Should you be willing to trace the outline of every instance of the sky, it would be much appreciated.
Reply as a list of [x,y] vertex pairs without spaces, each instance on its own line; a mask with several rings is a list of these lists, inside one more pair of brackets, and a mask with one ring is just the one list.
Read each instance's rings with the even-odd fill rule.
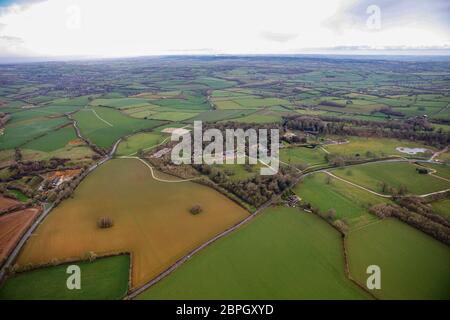
[[280,0],[57,0],[0,0],[0,58],[21,57],[115,57],[174,54],[297,54],[308,53],[369,54],[373,53],[392,54],[410,53],[415,54],[450,54],[450,0]]

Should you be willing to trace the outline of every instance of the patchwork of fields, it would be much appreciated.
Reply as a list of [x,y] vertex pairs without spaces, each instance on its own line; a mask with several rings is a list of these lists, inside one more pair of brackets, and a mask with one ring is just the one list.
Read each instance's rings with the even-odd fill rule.
[[83,135],[89,139],[90,141],[103,148],[109,148],[120,138],[126,135],[131,134],[144,129],[150,129],[163,124],[163,122],[156,120],[135,119],[124,115],[114,109],[101,107],[94,107],[92,108],[84,109],[77,113],[74,116]]
[[[0,66],[0,259],[3,263],[38,216],[37,205],[58,204],[31,235],[12,264],[0,266],[11,273],[0,287],[0,299],[121,299],[150,281],[198,247],[249,217],[251,211],[268,204],[256,217],[198,252],[160,281],[135,298],[145,299],[450,299],[450,228],[450,192],[440,192],[450,189],[449,106],[448,82],[450,71],[446,62],[397,61],[292,57],[192,57],[110,60],[107,64],[73,62]],[[220,128],[275,128],[280,130],[280,175],[260,177],[261,162],[255,165],[244,164],[177,167],[163,157],[151,157],[155,150],[167,151],[173,128],[191,129],[195,119]],[[67,263],[79,264],[83,275],[82,290],[66,289]],[[381,266],[382,289],[372,291],[366,288],[367,266],[373,264]],[[406,219],[380,218],[373,206],[383,204],[405,210]],[[413,195],[407,202],[421,201],[422,207],[408,210],[398,201]],[[106,155],[120,138],[114,155]],[[101,226],[100,219],[112,222],[108,227]]]
[[139,296],[138,299],[367,299],[371,297],[346,278],[344,272],[344,261],[340,234],[316,216],[291,208],[271,208],[237,232],[217,242],[197,255],[173,274]]
[[[192,249],[232,225],[245,218],[248,214],[245,210],[219,193],[207,187],[190,182],[174,183],[165,183],[154,180],[146,166],[139,161],[131,159],[117,159],[105,164],[89,176],[76,190],[73,198],[62,203],[39,227],[26,245],[18,260],[19,266],[44,264],[56,259],[63,261],[67,259],[82,258],[91,250],[99,255],[122,252],[130,252],[132,256],[132,286],[136,287],[150,280]],[[103,216],[110,216],[114,222],[114,228],[104,230],[97,228],[97,220]],[[189,211],[190,207],[199,203],[204,209],[200,215],[192,215]],[[174,178],[158,172],[158,177],[170,180]]]

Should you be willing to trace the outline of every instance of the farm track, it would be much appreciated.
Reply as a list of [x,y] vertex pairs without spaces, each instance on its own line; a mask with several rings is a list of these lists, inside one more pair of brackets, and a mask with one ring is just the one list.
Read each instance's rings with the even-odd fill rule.
[[387,195],[381,194],[369,189],[354,183],[339,177],[325,170],[324,173],[334,178],[344,182],[353,186],[361,189],[371,193],[380,197],[387,198],[392,198],[392,196],[391,195]]
[[103,122],[111,127],[113,127],[113,125],[111,123],[100,117],[94,109],[89,109],[87,110],[91,110],[97,118]]
[[434,159],[438,157],[442,154],[447,152],[449,147],[448,145],[447,147],[446,147],[442,150],[435,152],[430,159],[430,161],[434,161]]
[[[387,198],[394,198],[392,197],[394,196],[390,195],[381,194],[372,190],[362,186],[349,181],[339,177],[333,174],[326,170],[322,172],[332,177],[351,185],[371,193],[380,197]],[[446,189],[444,190],[436,191],[431,193],[419,195],[415,195],[415,196],[423,198],[436,194],[444,193],[450,190],[450,189]],[[450,180],[437,176],[433,174],[428,174],[431,176],[442,179],[446,181],[450,182]]]
[[143,163],[148,167],[151,172],[152,178],[156,180],[161,182],[172,183],[176,183],[192,181],[198,179],[198,178],[185,179],[177,180],[169,180],[158,178],[154,173],[153,167],[144,160],[138,157],[122,156],[121,155],[120,159],[135,159],[140,161]]

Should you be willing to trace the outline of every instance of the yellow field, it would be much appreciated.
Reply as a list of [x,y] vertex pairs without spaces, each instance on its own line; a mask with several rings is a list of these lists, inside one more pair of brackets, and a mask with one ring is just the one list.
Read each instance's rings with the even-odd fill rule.
[[[141,285],[154,277],[195,247],[232,225],[245,218],[249,213],[221,194],[207,187],[191,182],[170,183],[157,181],[152,178],[150,170],[140,161],[133,159],[116,159],[108,162],[91,174],[77,189],[73,198],[65,201],[49,215],[28,242],[18,260],[19,265],[46,263],[56,258],[60,260],[82,258],[90,251],[100,254],[128,251],[132,253],[132,287]],[[113,218],[114,226],[109,229],[99,229],[96,224],[98,217],[107,216]],[[199,214],[193,215],[188,211],[194,204],[199,204],[204,210]],[[156,172],[157,177],[161,179],[174,180],[173,177]]]

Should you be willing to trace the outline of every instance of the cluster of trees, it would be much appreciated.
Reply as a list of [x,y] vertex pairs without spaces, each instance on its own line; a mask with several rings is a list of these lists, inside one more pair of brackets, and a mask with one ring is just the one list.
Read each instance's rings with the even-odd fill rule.
[[189,210],[191,214],[196,215],[202,212],[203,210],[201,206],[197,204],[190,208],[190,210]]
[[[379,112],[390,116],[401,117],[405,116],[402,112],[393,110],[391,107],[384,107],[379,110],[378,111]],[[378,112],[377,111],[373,111],[376,112]]]
[[319,105],[326,106],[336,107],[341,108],[345,108],[347,104],[347,101],[346,104],[339,103],[334,101],[323,101],[319,103]]
[[427,204],[425,200],[417,197],[399,197],[396,201],[400,206],[405,208],[411,211],[413,211],[427,218],[443,225],[450,228],[450,221],[444,217],[434,213],[431,205]]
[[342,235],[344,235],[348,233],[349,229],[348,222],[343,219],[337,219],[337,214],[335,209],[331,208],[326,211],[320,211],[317,207],[313,207],[309,202],[302,202],[300,206],[300,207],[317,215],[325,220],[338,230]]
[[228,191],[234,194],[239,198],[256,207],[262,205],[268,201],[274,196],[280,194],[287,189],[293,186],[298,175],[295,171],[288,167],[280,167],[279,171],[276,175],[268,176],[264,176],[258,175],[248,179],[237,181],[230,179],[225,172],[217,168],[206,165],[194,165],[195,168],[201,173],[208,176],[211,180]]
[[284,128],[303,131],[318,134],[346,135],[350,136],[395,138],[416,141],[421,141],[429,145],[440,147],[450,144],[450,134],[439,131],[434,131],[430,124],[425,118],[417,117],[409,119],[405,121],[384,121],[377,122],[355,119],[343,119],[335,117],[321,116],[289,116],[284,118]]
[[431,219],[425,215],[420,215],[421,209],[417,209],[419,212],[413,211],[399,205],[393,204],[386,204],[382,203],[371,207],[370,212],[381,218],[391,217],[395,217],[417,229],[421,230],[423,232],[428,234],[438,240],[450,246],[450,228]]
[[[34,173],[48,171],[63,168],[66,162],[71,159],[51,158],[50,160],[32,161],[19,161],[13,164],[9,167],[9,171],[14,173],[9,179],[15,180],[20,178]],[[16,150],[16,159],[18,154]]]
[[447,192],[435,193],[428,196],[424,199],[427,202],[431,202],[440,200],[445,199],[450,199],[450,191],[445,191]]
[[398,187],[393,187],[388,184],[384,181],[383,181],[379,183],[379,186],[382,193],[387,194],[391,194],[395,196],[402,196],[407,194],[408,193],[408,189],[406,185],[402,184]]
[[290,136],[283,135],[281,138],[282,141],[285,141],[290,144],[306,144],[307,142],[307,137],[303,135],[302,136],[298,135],[288,135]]
[[1,112],[0,113],[0,128],[1,128],[10,120],[11,116],[8,114]]
[[106,216],[104,217],[99,218],[97,222],[97,226],[102,229],[104,229],[111,228],[114,224],[112,218]]

